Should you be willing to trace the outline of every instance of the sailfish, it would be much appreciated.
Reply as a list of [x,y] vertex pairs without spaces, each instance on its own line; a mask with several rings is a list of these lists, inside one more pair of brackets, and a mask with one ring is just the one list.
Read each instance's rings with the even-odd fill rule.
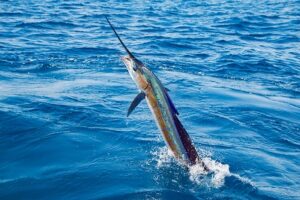
[[207,172],[208,168],[199,156],[187,132],[178,117],[179,113],[171,99],[168,93],[170,91],[164,87],[162,83],[155,74],[131,53],[121,39],[113,26],[106,16],[106,19],[112,30],[127,53],[128,55],[120,57],[125,65],[132,79],[136,84],[139,92],[132,102],[127,113],[127,117],[129,116],[139,103],[145,99],[152,113],[158,127],[168,148],[179,162],[187,166],[198,164],[202,165]]

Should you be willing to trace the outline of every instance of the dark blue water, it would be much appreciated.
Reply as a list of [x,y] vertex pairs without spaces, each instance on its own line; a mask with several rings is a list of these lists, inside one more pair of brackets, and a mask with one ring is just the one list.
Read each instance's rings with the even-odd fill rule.
[[[205,1],[201,2],[193,1],[134,1],[126,3],[119,1],[109,1],[105,2],[89,0],[77,1],[6,1],[0,0],[0,199],[203,199],[300,199],[300,1]],[[199,167],[185,169],[172,159],[167,150],[145,102],[140,105],[130,117],[126,118],[128,106],[137,93],[136,88],[120,59],[124,52],[104,18],[104,14],[108,15],[127,45],[139,59],[146,63],[170,90],[170,94],[180,113],[180,117],[201,155],[214,172],[205,175]]]

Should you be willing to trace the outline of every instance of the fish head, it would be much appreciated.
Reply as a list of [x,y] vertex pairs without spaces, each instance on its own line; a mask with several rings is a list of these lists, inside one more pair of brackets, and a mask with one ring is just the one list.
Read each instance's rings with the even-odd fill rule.
[[147,88],[149,84],[149,80],[147,80],[147,79],[144,72],[144,64],[140,61],[134,57],[128,55],[121,57],[121,58],[127,69],[132,79],[136,84],[138,88],[142,91],[145,91]]
[[125,65],[130,75],[137,86],[141,91],[145,91],[147,88],[149,84],[149,82],[144,74],[144,71],[143,71],[145,67],[143,63],[136,58],[134,56],[128,49],[121,39],[113,26],[110,22],[108,18],[106,16],[106,19],[108,23],[118,39],[121,44],[128,55],[126,56],[121,57],[121,58]]

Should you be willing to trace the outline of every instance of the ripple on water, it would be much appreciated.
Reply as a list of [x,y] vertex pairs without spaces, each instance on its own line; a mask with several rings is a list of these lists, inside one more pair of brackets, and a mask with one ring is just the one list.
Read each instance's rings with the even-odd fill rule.
[[[299,124],[300,118],[299,85],[299,1],[279,1],[239,2],[231,1],[125,2],[113,1],[105,2],[88,0],[83,2],[32,1],[28,3],[15,1],[2,1],[0,5],[0,99],[0,199],[116,199],[299,199]],[[153,70],[167,88],[171,90],[170,94],[180,114],[180,119],[191,136],[203,159],[213,172],[206,175],[200,165],[186,169],[178,164],[168,152],[146,105],[143,101],[127,119],[126,114],[129,105],[138,92],[119,57],[125,53],[104,18],[105,14],[109,17],[130,50]]]

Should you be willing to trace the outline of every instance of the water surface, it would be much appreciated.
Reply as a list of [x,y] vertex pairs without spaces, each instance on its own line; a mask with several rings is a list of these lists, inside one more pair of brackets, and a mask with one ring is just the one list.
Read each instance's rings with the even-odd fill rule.
[[[110,1],[104,2],[91,0],[75,1],[0,1],[0,195],[0,199],[294,199],[300,199],[300,99],[300,17],[300,1],[207,1],[203,2],[191,1],[132,1],[125,3],[121,1]],[[187,170],[179,165],[168,153],[147,106],[143,103],[127,118],[127,110],[137,91],[120,57],[124,52],[105,20],[104,14],[109,16],[126,44],[140,60],[144,61],[171,91],[170,95],[178,109],[182,121],[203,158],[214,169],[214,173],[205,175],[196,167]]]

